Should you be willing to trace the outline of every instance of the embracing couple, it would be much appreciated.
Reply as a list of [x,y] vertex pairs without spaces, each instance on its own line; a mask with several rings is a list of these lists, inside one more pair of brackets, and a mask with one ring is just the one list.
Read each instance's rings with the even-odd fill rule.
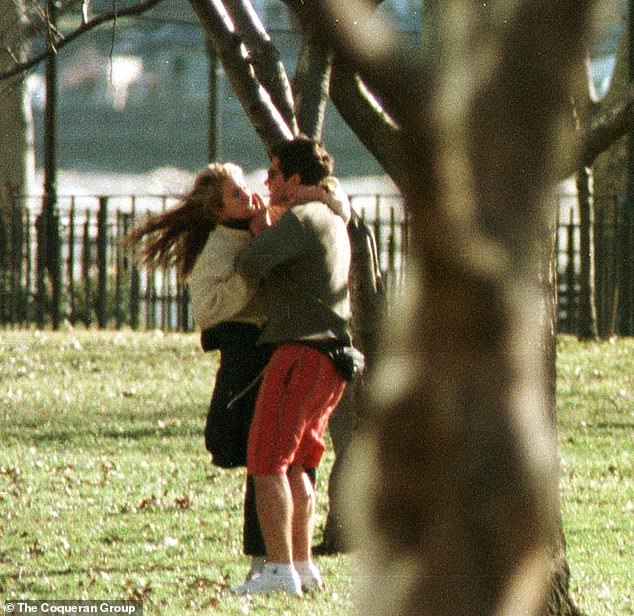
[[[247,488],[245,496],[244,552],[254,558],[245,582],[232,590],[239,593],[266,593],[280,591],[295,595],[322,587],[321,575],[311,557],[315,504],[315,472],[325,450],[324,437],[328,422],[345,389],[345,378],[334,359],[350,346],[348,277],[350,262],[350,246],[346,227],[351,213],[348,199],[332,176],[333,160],[320,142],[301,137],[279,144],[270,151],[271,162],[266,182],[269,190],[269,203],[247,189],[240,168],[231,164],[212,164],[198,176],[192,189],[176,207],[150,219],[131,234],[133,243],[145,237],[142,255],[149,261],[176,265],[190,285],[194,318],[202,331],[201,339],[204,350],[219,349],[221,358],[205,430],[206,444],[214,463],[225,467],[247,465]],[[241,424],[236,432],[236,417]]]

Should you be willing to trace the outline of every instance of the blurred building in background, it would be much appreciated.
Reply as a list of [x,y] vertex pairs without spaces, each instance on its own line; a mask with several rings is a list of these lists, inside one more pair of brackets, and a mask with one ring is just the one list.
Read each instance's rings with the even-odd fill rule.
[[[239,161],[248,172],[267,166],[266,152],[246,117],[221,67],[216,67],[217,89],[209,92],[210,61],[202,31],[186,1],[167,0],[139,18],[120,20],[82,37],[59,52],[58,163],[60,169],[89,173],[115,173],[140,174],[165,166],[196,172],[209,160],[209,96],[215,96],[219,110],[214,118],[218,159]],[[337,173],[342,177],[380,175],[382,170],[330,104],[323,139],[335,157]],[[298,56],[301,40],[281,0],[254,0],[255,5],[280,53],[291,79]],[[380,9],[399,29],[414,40],[420,35],[421,0],[385,0]],[[613,66],[619,32],[618,23],[594,49],[595,80],[600,91],[606,87]],[[37,167],[42,166],[43,106],[44,78],[42,70],[28,77],[35,123]],[[79,13],[66,16],[62,26],[69,29],[81,23]],[[111,10],[111,0],[93,0],[94,11]]]
[[[187,3],[182,0],[168,0],[139,18],[120,20],[85,35],[59,52],[58,141],[58,164],[60,169],[92,173],[142,173],[166,166],[195,172],[209,161],[209,96],[216,96],[218,111],[215,117],[218,159],[239,161],[248,171],[268,166],[265,150],[243,111],[221,67],[216,67],[217,87],[215,92],[209,92],[210,61],[202,31]],[[357,176],[382,174],[381,169],[330,104],[323,139],[336,158],[338,175]],[[291,79],[301,44],[301,37],[295,29],[284,4],[278,0],[261,0],[254,3],[280,53]],[[36,136],[36,166],[42,166],[43,143],[44,75],[42,69],[29,77]],[[399,28],[416,37],[421,16],[411,0],[391,1],[384,10]],[[111,1],[92,1],[96,11],[111,10]],[[79,24],[79,14],[65,16],[64,28]]]

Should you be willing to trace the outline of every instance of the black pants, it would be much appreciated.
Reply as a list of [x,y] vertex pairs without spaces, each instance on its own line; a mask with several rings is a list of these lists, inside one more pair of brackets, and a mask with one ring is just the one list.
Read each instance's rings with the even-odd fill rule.
[[[224,468],[246,466],[246,453],[248,433],[260,384],[256,380],[270,359],[270,349],[257,346],[260,330],[257,326],[241,323],[229,322],[204,330],[201,335],[201,345],[204,351],[220,350],[220,360],[205,426],[205,446],[212,456],[212,464]],[[266,552],[257,516],[252,479],[245,494],[243,535],[245,554],[263,556]]]
[[205,427],[205,446],[212,455],[212,463],[225,469],[246,465],[246,451],[248,434],[259,387],[258,378],[270,358],[270,349],[260,347],[256,344],[261,330],[253,325],[230,322],[202,331],[201,342],[204,350],[220,350],[220,363],[216,376]]

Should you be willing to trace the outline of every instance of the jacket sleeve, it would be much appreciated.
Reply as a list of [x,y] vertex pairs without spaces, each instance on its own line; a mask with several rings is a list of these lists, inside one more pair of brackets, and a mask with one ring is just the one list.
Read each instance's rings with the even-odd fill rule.
[[191,286],[192,296],[192,309],[194,320],[202,330],[232,318],[246,306],[255,293],[255,287],[247,283],[244,277],[235,272],[225,277],[209,274],[203,274],[197,282],[201,285]]
[[235,271],[234,262],[234,257],[239,247],[214,233],[210,237],[206,245],[195,264],[189,284],[191,295],[193,318],[202,330],[232,318],[246,306],[255,293],[256,286],[251,284]]
[[267,276],[276,266],[289,260],[303,253],[307,248],[307,238],[301,222],[291,209],[280,220],[257,237],[243,250],[236,257],[235,264],[237,272],[249,279],[260,279]]

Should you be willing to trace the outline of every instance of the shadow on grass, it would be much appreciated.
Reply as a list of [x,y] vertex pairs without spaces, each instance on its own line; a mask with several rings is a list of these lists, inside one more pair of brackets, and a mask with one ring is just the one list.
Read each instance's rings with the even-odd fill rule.
[[634,431],[634,422],[602,422],[593,424],[594,427],[600,429],[630,430]]
[[59,442],[68,444],[73,441],[85,439],[98,441],[103,439],[114,440],[124,439],[129,440],[141,440],[151,438],[185,439],[203,437],[203,428],[202,423],[200,427],[183,429],[182,427],[175,429],[140,428],[123,430],[111,430],[97,431],[81,430],[49,431],[45,433],[27,432],[23,430],[5,431],[3,438],[12,438],[16,440],[27,440],[31,443]]

